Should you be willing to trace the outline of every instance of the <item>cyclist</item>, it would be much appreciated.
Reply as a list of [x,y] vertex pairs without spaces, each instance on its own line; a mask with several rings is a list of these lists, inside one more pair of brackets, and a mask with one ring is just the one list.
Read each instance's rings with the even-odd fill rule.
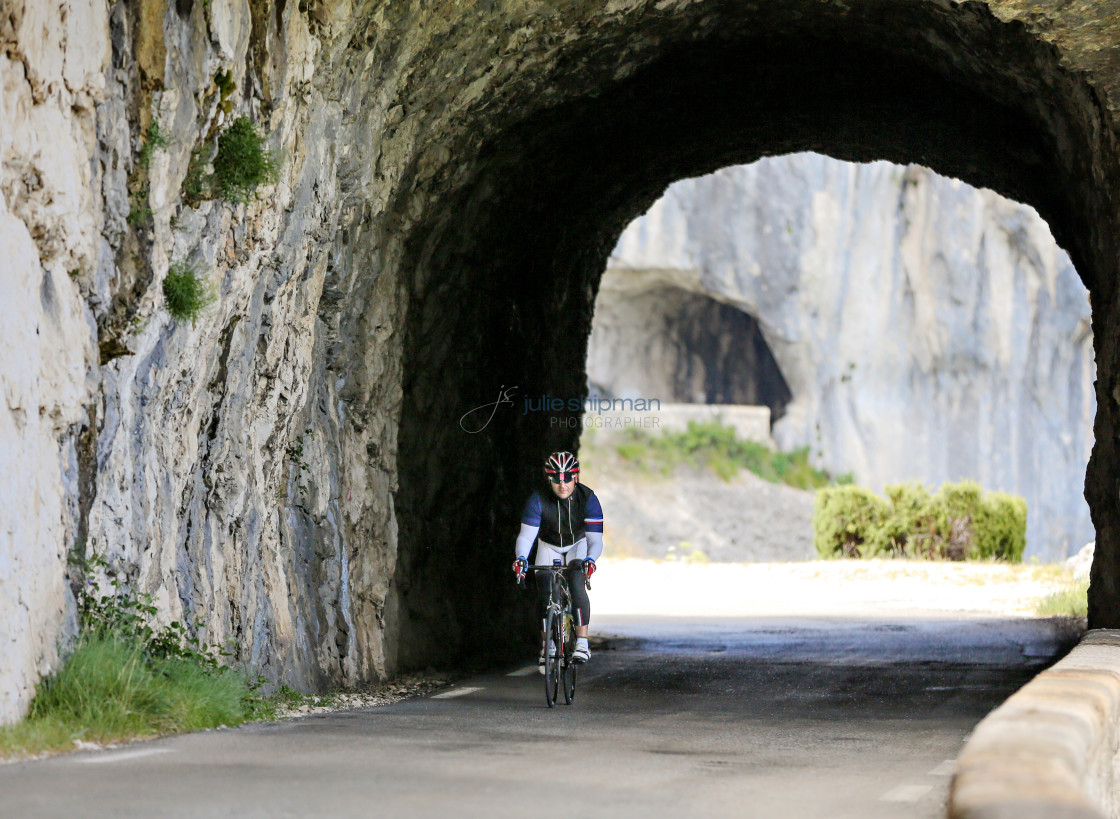
[[[544,473],[548,479],[553,497],[543,497],[539,491],[533,491],[523,511],[520,532],[516,541],[513,569],[519,579],[525,576],[530,550],[537,539],[535,566],[552,566],[555,559],[564,560],[576,619],[576,644],[572,659],[579,664],[591,659],[587,639],[590,607],[584,581],[594,573],[603,547],[603,514],[600,502],[591,489],[578,481],[579,460],[569,451],[551,453],[545,460]],[[543,620],[549,597],[548,578],[545,573],[537,573],[538,606]],[[546,665],[543,646],[539,664],[542,674]]]

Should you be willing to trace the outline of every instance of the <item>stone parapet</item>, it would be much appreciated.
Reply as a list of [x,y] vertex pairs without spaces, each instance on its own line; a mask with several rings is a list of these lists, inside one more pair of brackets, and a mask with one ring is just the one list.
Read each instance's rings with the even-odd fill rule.
[[1037,819],[1117,816],[1117,757],[1120,722],[1120,630],[1091,630],[1066,658],[1044,671],[978,724],[959,757],[950,795],[948,815],[953,819]]

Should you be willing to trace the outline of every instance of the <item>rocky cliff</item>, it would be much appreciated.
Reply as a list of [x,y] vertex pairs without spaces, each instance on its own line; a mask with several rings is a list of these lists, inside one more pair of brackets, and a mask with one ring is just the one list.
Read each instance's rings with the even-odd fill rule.
[[[705,400],[705,393],[682,394],[681,371],[697,382],[737,383],[756,371],[760,398],[770,384],[788,383],[792,399],[776,398],[774,437],[783,448],[809,447],[820,465],[880,488],[886,481],[919,480],[932,484],[967,478],[1028,499],[1028,556],[1058,561],[1094,538],[1083,490],[1085,469],[1093,442],[1094,370],[1088,294],[1071,263],[1034,210],[916,166],[841,163],[820,155],[802,154],[770,159],[679,182],[622,234],[601,285],[588,355],[588,379],[615,394]],[[754,318],[781,375],[753,362],[766,356],[742,357],[746,364],[728,375],[728,351],[706,356],[703,337],[755,350],[753,331],[685,306],[687,300],[706,299]]]
[[[578,444],[575,431],[546,415],[522,416],[506,408],[483,433],[465,434],[457,420],[513,384],[525,393],[579,396],[594,297],[603,266],[621,231],[675,180],[777,153],[814,149],[852,160],[915,161],[1035,205],[1092,286],[1101,394],[1091,496],[1098,531],[1093,614],[1099,626],[1120,619],[1120,509],[1114,504],[1120,401],[1114,399],[1116,231],[1116,111],[1120,110],[1120,22],[1108,4],[1059,0],[944,3],[939,0],[795,0],[775,5],[726,0],[610,0],[606,2],[399,0],[77,0],[67,3],[9,0],[0,6],[0,277],[3,281],[0,432],[4,508],[0,546],[0,721],[17,717],[64,644],[73,606],[65,556],[71,551],[105,555],[112,572],[155,599],[163,619],[184,616],[205,638],[233,646],[233,661],[303,688],[356,683],[404,668],[502,649],[531,632],[531,614],[508,581],[508,545],[542,450]],[[241,117],[252,121],[281,160],[278,178],[241,203],[199,189],[219,139]],[[172,267],[194,269],[219,296],[194,322],[170,318],[162,289]]]

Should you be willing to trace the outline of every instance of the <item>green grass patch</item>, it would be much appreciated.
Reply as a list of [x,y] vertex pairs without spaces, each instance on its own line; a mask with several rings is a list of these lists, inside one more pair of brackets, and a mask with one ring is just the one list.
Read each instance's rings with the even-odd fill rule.
[[965,481],[958,483],[945,483],[935,494],[919,483],[909,482],[886,486],[882,497],[864,487],[847,485],[821,489],[816,496],[813,524],[815,548],[821,557],[903,557],[925,559],[1021,561],[1026,542],[1027,507],[1022,498],[998,492],[985,493],[975,482]]
[[773,483],[782,483],[801,489],[815,489],[837,482],[826,472],[810,465],[808,447],[789,452],[774,451],[762,443],[738,438],[734,429],[717,422],[690,422],[684,431],[667,430],[655,435],[641,430],[628,430],[623,439],[615,445],[615,451],[625,460],[643,469],[667,475],[678,465],[685,464],[709,469],[728,482],[742,470],[747,470]]
[[71,556],[71,568],[79,576],[78,609],[81,635],[57,672],[41,681],[26,718],[17,724],[0,727],[0,757],[15,757],[75,749],[75,742],[108,743],[273,718],[294,692],[286,688],[282,696],[262,697],[256,684],[241,673],[220,665],[221,651],[201,641],[195,631],[178,621],[163,627],[153,626],[156,611],[149,596],[135,593],[118,576],[110,580],[106,561],[100,557],[82,558]]
[[259,186],[276,182],[279,166],[277,156],[266,148],[266,139],[260,134],[250,119],[241,117],[219,136],[216,154],[212,163],[211,189],[220,197],[235,204],[248,201]]
[[177,621],[161,627],[154,625],[157,611],[149,595],[137,593],[101,557],[70,554],[70,568],[75,579],[80,631],[77,641],[57,672],[41,681],[26,718],[14,725],[0,726],[0,759],[76,750],[78,742],[104,744],[274,719],[307,706],[315,709],[350,705],[353,694],[304,695],[284,685],[267,697],[260,693],[259,681],[220,663],[225,653],[199,638],[197,630]]
[[172,264],[163,283],[163,291],[168,311],[175,319],[194,321],[206,306],[215,301],[216,296],[208,282],[190,265],[183,261]]
[[1087,616],[1087,607],[1088,582],[1072,581],[1063,588],[1040,599],[1036,606],[1036,613],[1042,616]]
[[85,635],[58,673],[41,683],[26,720],[14,726],[0,728],[0,756],[19,756],[72,748],[75,740],[102,743],[238,724],[253,717],[257,709],[251,701],[256,697],[244,677],[229,669],[208,666],[183,657],[153,658],[142,643],[111,635]]

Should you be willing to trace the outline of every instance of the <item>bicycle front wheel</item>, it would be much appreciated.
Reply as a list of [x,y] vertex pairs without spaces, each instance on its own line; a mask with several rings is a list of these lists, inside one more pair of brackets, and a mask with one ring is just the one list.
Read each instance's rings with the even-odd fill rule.
[[[545,641],[546,664],[545,669],[545,693],[547,706],[553,708],[557,699],[561,674],[561,625],[556,612],[550,610],[546,618]],[[552,650],[548,650],[551,643]]]
[[576,684],[577,665],[569,659],[563,671],[563,686],[565,703],[569,705],[574,701]]
[[565,704],[570,705],[574,699],[576,682],[577,667],[572,658],[574,653],[576,640],[570,611],[565,611],[564,624],[564,642],[562,676],[563,689]]

